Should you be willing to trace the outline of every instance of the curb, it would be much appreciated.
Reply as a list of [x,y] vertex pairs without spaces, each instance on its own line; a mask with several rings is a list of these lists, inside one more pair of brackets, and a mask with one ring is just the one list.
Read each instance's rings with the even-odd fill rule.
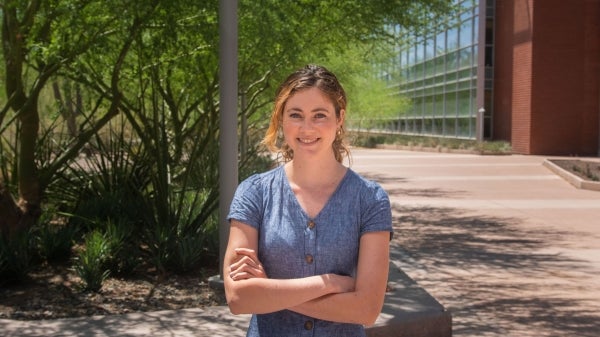
[[545,158],[543,165],[578,189],[583,189],[595,191],[600,191],[600,182],[587,181],[571,173],[557,165],[550,160]]
[[513,155],[512,151],[493,151],[478,149],[458,149],[439,146],[434,147],[430,147],[418,145],[410,145],[388,144],[378,144],[374,147],[377,149],[402,150],[409,151],[427,152],[434,153],[446,153],[459,154],[482,155]]

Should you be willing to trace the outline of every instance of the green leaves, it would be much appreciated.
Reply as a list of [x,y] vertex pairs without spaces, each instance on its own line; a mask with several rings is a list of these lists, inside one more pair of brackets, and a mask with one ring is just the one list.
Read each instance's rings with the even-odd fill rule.
[[[137,246],[152,246],[155,264],[160,267],[177,259],[176,268],[188,271],[198,260],[200,254],[214,256],[215,214],[218,197],[219,74],[218,63],[218,0],[195,1],[183,0],[0,0],[0,15],[3,21],[2,66],[0,88],[7,94],[0,97],[0,173],[3,185],[25,205],[33,205],[28,225],[36,222],[42,202],[51,202],[65,212],[76,214],[72,222],[85,218],[88,233],[98,229],[95,224],[118,219],[137,228],[148,228],[147,241]],[[240,0],[238,8],[239,31],[239,93],[240,109],[241,138],[245,141],[240,158],[241,178],[268,167],[268,158],[259,155],[258,140],[266,123],[276,87],[289,72],[308,63],[322,63],[338,74],[349,93],[350,111],[348,118],[367,116],[389,117],[401,110],[403,102],[392,96],[373,65],[383,62],[392,54],[389,47],[396,39],[387,30],[390,26],[425,27],[451,8],[448,0],[297,0]],[[96,289],[105,275],[103,268],[93,269],[92,263],[105,249],[96,234],[88,238],[90,250],[80,257],[79,270],[90,277],[90,289]],[[50,243],[53,233],[46,232],[48,255],[54,248]],[[66,106],[75,107],[69,115],[59,113]],[[64,91],[61,98],[49,83]],[[67,95],[67,85],[78,89]]]

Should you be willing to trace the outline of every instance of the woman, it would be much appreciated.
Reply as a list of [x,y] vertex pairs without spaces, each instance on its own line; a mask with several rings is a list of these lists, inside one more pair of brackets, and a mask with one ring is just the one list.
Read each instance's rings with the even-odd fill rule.
[[380,186],[361,177],[342,163],[349,150],[343,144],[346,107],[346,95],[334,74],[323,67],[310,65],[291,74],[279,88],[269,128],[263,142],[270,150],[279,152],[286,163],[270,171],[249,177],[239,185],[231,205],[229,241],[224,260],[224,282],[227,301],[232,314],[253,313],[247,336],[365,336],[364,326],[374,323],[383,305],[389,265],[389,242],[391,234],[391,211],[388,196]]

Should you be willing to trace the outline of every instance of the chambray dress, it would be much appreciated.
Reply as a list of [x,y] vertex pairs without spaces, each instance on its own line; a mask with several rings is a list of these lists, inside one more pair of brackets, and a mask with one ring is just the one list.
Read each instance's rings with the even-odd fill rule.
[[[290,279],[332,273],[351,276],[355,276],[358,259],[359,241],[361,235],[368,232],[383,231],[392,232],[390,203],[387,194],[377,183],[369,181],[349,169],[324,207],[314,219],[309,218],[294,195],[282,165],[272,170],[249,177],[238,186],[232,202],[228,219],[234,219],[256,228],[259,234],[258,255],[269,278],[276,279]],[[365,331],[363,325],[340,323],[316,319],[287,310],[283,310],[274,313],[253,315],[246,336],[256,337],[315,336],[338,336],[342,337],[365,336]]]

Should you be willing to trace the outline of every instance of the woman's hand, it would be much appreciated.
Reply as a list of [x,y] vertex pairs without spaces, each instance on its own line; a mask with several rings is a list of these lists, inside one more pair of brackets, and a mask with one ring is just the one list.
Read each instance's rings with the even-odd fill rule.
[[338,293],[353,292],[355,289],[355,279],[351,277],[334,274],[325,274],[323,276],[326,282],[331,285],[332,293]]
[[267,276],[262,265],[259,260],[257,255],[255,251],[251,249],[245,248],[235,248],[236,257],[235,262],[230,265],[230,271],[229,275],[231,279],[235,281],[248,279],[255,278],[267,278]]

